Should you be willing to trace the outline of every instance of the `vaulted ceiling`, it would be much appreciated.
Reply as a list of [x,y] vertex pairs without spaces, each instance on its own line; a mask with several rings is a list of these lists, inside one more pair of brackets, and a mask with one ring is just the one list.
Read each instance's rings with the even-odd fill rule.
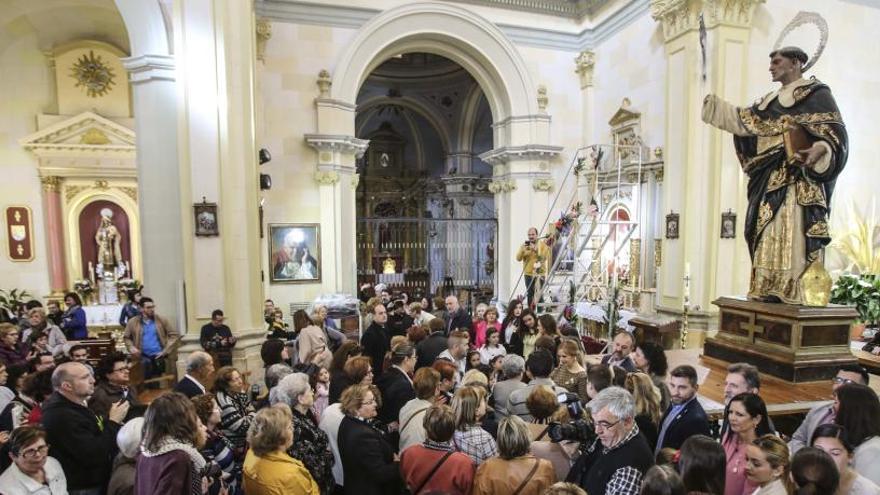
[[0,51],[4,50],[18,39],[27,36],[36,36],[39,49],[47,50],[56,45],[79,39],[87,39],[107,42],[128,53],[129,47],[128,36],[123,21],[113,0],[2,0],[0,12]]

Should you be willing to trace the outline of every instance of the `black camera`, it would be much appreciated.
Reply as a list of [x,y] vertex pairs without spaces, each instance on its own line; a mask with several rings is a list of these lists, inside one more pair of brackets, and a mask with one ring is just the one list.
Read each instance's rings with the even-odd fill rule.
[[569,392],[557,393],[557,400],[560,405],[565,405],[569,415],[572,420],[576,420],[581,419],[583,412],[583,408],[579,397],[577,394]]
[[547,432],[552,442],[569,441],[576,441],[581,443],[581,445],[590,445],[597,437],[593,423],[590,419],[579,419],[567,424],[563,424],[556,422],[551,423],[548,428]]

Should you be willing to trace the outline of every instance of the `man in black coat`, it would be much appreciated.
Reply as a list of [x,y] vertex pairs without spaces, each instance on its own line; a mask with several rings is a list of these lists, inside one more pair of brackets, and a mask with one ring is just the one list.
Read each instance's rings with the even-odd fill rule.
[[444,323],[440,318],[436,318],[427,323],[431,333],[427,338],[418,343],[416,347],[417,357],[416,369],[431,366],[440,354],[447,350],[448,344],[444,329]]
[[[397,346],[391,353],[391,368],[378,378],[376,384],[381,392],[382,406],[379,412],[379,420],[388,425],[398,422],[401,408],[409,401],[416,397],[412,380],[410,376],[414,371],[417,358],[414,345],[405,343]],[[398,443],[397,427],[392,438],[387,438],[395,447]]]
[[175,386],[174,391],[184,394],[190,399],[198,395],[207,393],[205,384],[210,383],[210,377],[214,374],[214,370],[213,358],[207,353],[203,351],[196,351],[187,356],[185,366],[186,374]]
[[390,307],[387,326],[391,337],[398,335],[406,336],[408,329],[414,325],[414,320],[411,316],[407,315],[404,309],[404,303],[401,299],[390,304]]
[[112,404],[107,416],[96,416],[87,406],[87,401],[94,392],[95,381],[91,371],[79,362],[69,362],[57,366],[52,375],[53,394],[43,403],[41,422],[46,431],[46,443],[50,445],[49,455],[59,461],[65,474],[68,490],[92,490],[102,494],[110,477],[113,458],[116,452],[116,438],[129,408],[129,402],[123,401]]
[[700,434],[710,436],[710,428],[707,415],[697,398],[698,385],[696,369],[689,365],[681,365],[672,370],[669,381],[670,397],[671,404],[661,419],[659,435],[655,450],[655,454],[664,448],[679,449],[684,441],[691,436]]
[[466,330],[471,337],[471,342],[473,342],[473,336],[474,332],[472,319],[464,309],[460,305],[456,296],[451,295],[446,297],[445,303],[447,312],[445,317],[446,327],[446,332],[447,337],[453,330]]
[[387,317],[387,313],[383,304],[377,304],[373,309],[372,318],[372,322],[361,337],[361,345],[364,351],[363,354],[370,357],[372,364],[374,379],[382,374],[385,355],[390,349],[390,338],[386,327]]
[[609,387],[598,393],[588,404],[595,425],[596,439],[583,449],[583,453],[571,468],[566,481],[577,484],[591,495],[639,495],[645,472],[654,464],[654,458],[647,443],[634,420],[635,410],[635,401],[629,392],[619,387]]
[[632,359],[631,354],[635,347],[635,341],[632,335],[624,330],[616,334],[612,342],[612,353],[603,357],[601,363],[611,366],[617,366],[622,368],[631,373],[637,371]]
[[203,326],[200,333],[200,342],[203,349],[209,353],[213,352],[217,358],[219,366],[232,366],[232,352],[237,340],[235,336],[233,336],[230,328],[224,324],[224,314],[222,310],[217,309],[212,312],[211,321]]

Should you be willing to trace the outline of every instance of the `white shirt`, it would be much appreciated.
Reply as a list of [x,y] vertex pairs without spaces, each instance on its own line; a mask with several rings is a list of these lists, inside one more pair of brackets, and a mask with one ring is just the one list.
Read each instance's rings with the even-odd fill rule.
[[332,470],[333,476],[337,485],[344,486],[344,475],[337,441],[339,428],[342,420],[345,414],[341,411],[341,403],[336,403],[327,407],[322,413],[319,428],[326,433],[329,439],[331,450],[335,460]]
[[444,359],[450,361],[458,367],[458,374],[459,382],[464,375],[466,371],[466,358],[464,357],[459,360],[457,360],[453,357],[448,349],[438,355],[438,359]]
[[506,355],[506,349],[500,344],[494,347],[486,345],[478,349],[480,355],[482,364],[489,365],[492,359],[499,355],[502,356]]
[[432,320],[436,318],[434,315],[426,311],[422,310],[417,318],[414,318],[414,324],[421,326],[426,325]]
[[47,485],[42,484],[21,472],[15,462],[0,475],[0,493],[7,495],[67,495],[67,487],[66,478],[59,462],[51,457],[47,456],[44,468]]

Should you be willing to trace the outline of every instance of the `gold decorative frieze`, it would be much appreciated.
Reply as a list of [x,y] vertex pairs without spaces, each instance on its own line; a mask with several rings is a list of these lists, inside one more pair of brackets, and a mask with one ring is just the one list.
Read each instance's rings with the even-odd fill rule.
[[83,185],[72,185],[64,188],[65,202],[70,203],[73,198],[78,194],[83,191],[89,188],[89,186]]
[[105,190],[109,188],[109,183],[107,180],[99,179],[94,182],[94,186],[96,189]]
[[80,144],[93,145],[104,145],[112,143],[106,133],[95,127],[90,127],[85,133],[80,136]]

